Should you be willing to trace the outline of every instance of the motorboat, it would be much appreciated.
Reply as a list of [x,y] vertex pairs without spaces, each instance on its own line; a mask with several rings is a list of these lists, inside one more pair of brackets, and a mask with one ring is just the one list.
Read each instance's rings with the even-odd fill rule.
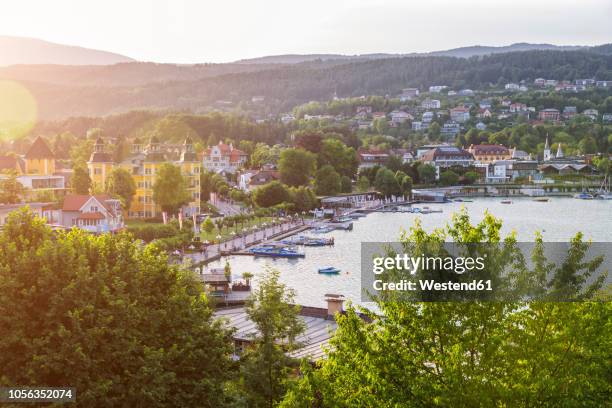
[[587,200],[591,200],[594,198],[593,195],[590,194],[585,192],[581,192],[581,193],[576,194],[575,193],[574,198],[578,199]]
[[296,258],[303,257],[306,255],[302,252],[299,252],[296,248],[290,247],[281,247],[269,245],[263,245],[251,249],[250,252],[256,256],[274,257],[291,258]]
[[539,202],[547,202],[550,200],[547,198],[536,198],[532,201]]
[[512,201],[510,200],[503,200],[502,199],[501,204],[512,204]]
[[318,269],[318,273],[323,274],[338,274],[340,273],[340,269],[337,268],[332,266],[327,266],[329,267],[323,267]]

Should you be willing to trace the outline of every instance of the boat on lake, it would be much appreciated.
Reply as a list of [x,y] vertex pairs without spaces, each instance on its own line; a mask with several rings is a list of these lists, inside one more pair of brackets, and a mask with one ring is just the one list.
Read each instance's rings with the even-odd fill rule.
[[594,198],[593,195],[590,194],[585,192],[581,192],[581,193],[576,194],[575,193],[574,198],[578,199],[587,200],[591,200]]
[[318,273],[323,274],[338,274],[340,273],[340,269],[337,268],[332,266],[328,266],[328,267],[319,268],[318,271]]
[[502,199],[501,204],[512,204],[512,201],[510,200],[503,200]]
[[536,198],[532,201],[539,202],[547,202],[550,200],[547,198]]
[[301,236],[292,237],[281,241],[280,242],[284,244],[290,245],[294,245],[313,246],[311,247],[320,246],[334,245],[334,238],[317,238],[305,236],[301,235]]
[[312,232],[317,234],[326,233],[333,231],[335,228],[328,225],[324,225],[326,226],[321,226],[314,228]]
[[303,257],[306,255],[304,253],[299,251],[293,247],[280,247],[276,245],[261,245],[251,249],[250,250],[251,253],[256,256],[270,257],[295,258]]

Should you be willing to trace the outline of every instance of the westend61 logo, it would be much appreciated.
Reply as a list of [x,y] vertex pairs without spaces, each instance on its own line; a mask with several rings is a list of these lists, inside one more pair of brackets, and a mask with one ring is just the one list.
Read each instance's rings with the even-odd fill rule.
[[[473,243],[431,242],[361,243],[361,300],[365,302],[377,299],[389,301],[524,301],[579,301],[588,298],[588,294],[596,287],[606,287],[611,281],[608,272],[612,266],[612,245],[608,243],[546,243],[542,242],[520,243],[511,241],[495,243]],[[572,281],[572,285],[563,284]]]

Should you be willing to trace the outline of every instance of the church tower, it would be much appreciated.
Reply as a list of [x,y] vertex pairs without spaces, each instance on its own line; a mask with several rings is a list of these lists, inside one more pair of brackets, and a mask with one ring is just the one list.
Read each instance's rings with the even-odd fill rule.
[[556,158],[563,158],[564,156],[564,154],[561,147],[561,142],[560,144],[559,142],[557,151],[556,156]]
[[549,144],[548,135],[546,138],[544,149],[543,157],[543,161],[550,161],[552,157],[550,148]]
[[105,145],[103,139],[99,137],[95,142],[93,151],[87,164],[88,169],[91,180],[96,189],[100,190],[104,189],[108,177],[111,173],[113,169],[114,163],[111,155],[105,151]]

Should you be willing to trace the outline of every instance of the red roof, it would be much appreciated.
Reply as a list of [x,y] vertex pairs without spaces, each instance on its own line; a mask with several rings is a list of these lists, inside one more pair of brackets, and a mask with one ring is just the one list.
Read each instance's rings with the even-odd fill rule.
[[[63,211],[79,211],[92,196],[88,195],[66,195],[64,199]],[[105,194],[100,195],[95,195],[96,200],[100,202],[106,209],[110,211],[105,201],[110,199],[111,197]]]
[[80,214],[78,218],[79,219],[92,219],[94,220],[99,219],[103,219],[105,218],[103,214],[99,212],[85,212]]
[[468,149],[471,152],[476,155],[497,154],[501,154],[506,155],[511,153],[508,148],[502,145],[491,145],[483,144],[481,145],[470,145]]
[[25,157],[27,159],[45,159],[54,158],[53,154],[46,142],[39,135],[35,140],[29,150],[26,152]]

